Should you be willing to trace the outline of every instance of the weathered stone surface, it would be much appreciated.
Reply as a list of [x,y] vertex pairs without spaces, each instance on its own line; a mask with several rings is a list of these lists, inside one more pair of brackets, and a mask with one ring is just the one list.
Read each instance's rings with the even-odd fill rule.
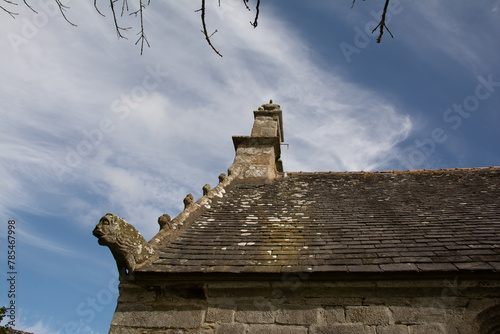
[[278,106],[277,109],[264,109],[254,112],[254,124],[251,132],[251,136],[233,136],[233,142],[236,152],[232,168],[238,171],[240,181],[246,183],[265,182],[269,182],[277,177],[278,170],[282,169],[277,163],[280,157],[280,144],[283,140],[282,114]]
[[245,330],[245,325],[240,323],[225,323],[217,325],[215,333],[218,334],[245,334],[246,328]]
[[197,329],[152,329],[142,328],[120,327],[115,326],[110,329],[109,334],[214,334],[215,330],[207,326]]
[[415,307],[395,306],[390,308],[392,312],[394,322],[397,324],[405,324],[410,325],[427,323],[432,322],[440,322],[445,320],[446,313],[445,309],[438,308],[422,307]]
[[376,333],[379,334],[409,334],[408,330],[408,326],[404,325],[380,325],[376,327]]
[[292,326],[269,325],[249,325],[247,330],[247,334],[307,334],[308,330],[306,327]]
[[160,227],[160,231],[162,229],[171,229],[172,227],[171,217],[167,214],[164,214],[158,218],[158,223]]
[[194,201],[194,196],[191,194],[187,194],[183,201],[184,205],[184,209],[186,209],[193,205]]
[[448,334],[443,324],[427,324],[423,325],[419,325],[409,326],[409,334]]
[[319,317],[319,310],[315,308],[305,308],[302,306],[297,306],[293,308],[287,307],[283,309],[279,309],[276,313],[276,323],[286,324],[305,325],[314,325],[318,323]]
[[123,282],[118,285],[119,292],[118,303],[129,303],[131,304],[137,302],[150,302],[156,300],[156,295],[154,291],[148,291],[142,287],[137,285]]
[[226,322],[228,323],[233,321],[235,311],[233,309],[229,309],[214,307],[209,307],[207,311],[205,321],[208,322]]
[[343,323],[346,321],[345,316],[344,308],[342,307],[336,307],[334,308],[328,308],[324,309],[323,314],[325,321],[326,325],[332,325],[338,323]]
[[323,326],[314,326],[310,327],[309,334],[375,334],[375,330],[361,324],[333,324],[335,325]]
[[207,196],[209,193],[211,189],[210,185],[209,184],[205,184],[202,188],[203,194],[203,196]]
[[114,316],[112,320],[112,325],[118,326],[152,328],[167,328],[184,329],[197,328],[202,325],[203,315],[203,310],[166,310],[164,311],[142,311],[120,312],[115,312]]
[[349,322],[357,323],[357,322],[369,325],[376,325],[387,324],[391,322],[391,313],[387,307],[383,306],[356,306],[352,307],[346,307],[346,321]]
[[237,310],[234,316],[235,321],[249,324],[253,324],[274,323],[274,315],[272,311],[267,311],[255,309],[254,307],[250,308],[245,307]]
[[149,246],[142,236],[132,225],[121,218],[111,213],[109,213],[101,218],[93,231],[93,235],[98,238],[99,245],[108,246],[116,261],[119,273],[123,276],[134,271],[137,265],[146,261],[154,252],[153,248]]
[[145,332],[143,331],[139,332],[137,328],[124,327],[118,326],[114,326],[112,325],[108,333],[109,334],[135,334]]

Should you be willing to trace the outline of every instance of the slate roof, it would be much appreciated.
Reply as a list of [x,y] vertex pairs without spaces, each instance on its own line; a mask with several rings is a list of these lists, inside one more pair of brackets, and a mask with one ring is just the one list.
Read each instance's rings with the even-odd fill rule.
[[268,273],[297,272],[377,273],[394,272],[469,272],[473,271],[500,272],[500,167],[484,168],[395,172],[357,172],[289,173],[273,180],[269,185],[235,185],[216,201],[176,238],[162,248],[158,259],[137,272],[182,273]]
[[34,333],[30,333],[19,330],[14,329],[10,328],[9,329],[8,334],[32,334]]

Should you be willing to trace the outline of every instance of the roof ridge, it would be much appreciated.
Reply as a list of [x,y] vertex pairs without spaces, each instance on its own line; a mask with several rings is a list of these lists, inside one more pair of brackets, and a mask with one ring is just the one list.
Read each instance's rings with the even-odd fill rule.
[[485,170],[489,170],[494,169],[492,170],[500,169],[500,166],[491,166],[487,167],[480,167],[458,168],[450,168],[428,169],[399,170],[374,171],[366,171],[362,170],[358,171],[336,171],[306,172],[302,171],[294,172],[287,171],[286,173],[280,173],[282,174],[291,175],[289,174],[296,175],[303,175],[332,174],[349,174],[370,173],[375,174],[375,173],[379,174],[390,173],[411,173],[434,172],[439,172],[462,171],[470,171]]
[[238,183],[238,175],[231,166],[228,170],[228,177],[223,172],[219,176],[219,183],[214,188],[210,189],[210,185],[206,184],[203,188],[203,196],[194,203],[192,194],[188,194],[184,200],[185,207],[183,211],[170,221],[169,215],[164,215],[159,218],[159,222],[162,217],[167,217],[167,223],[162,226],[160,230],[148,243],[154,250],[154,255],[138,267],[145,266],[152,263],[158,258],[160,249],[175,239],[184,231],[202,214],[207,210],[214,199],[223,197],[227,190]]

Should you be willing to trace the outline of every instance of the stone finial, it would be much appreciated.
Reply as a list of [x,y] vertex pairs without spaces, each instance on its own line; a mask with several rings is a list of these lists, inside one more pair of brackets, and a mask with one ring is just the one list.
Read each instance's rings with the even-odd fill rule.
[[233,168],[234,167],[229,167],[227,171],[228,172],[228,176],[233,176],[235,172]]
[[211,188],[212,187],[208,184],[205,184],[202,189],[203,191],[203,196],[207,196]]
[[154,252],[153,248],[149,246],[142,236],[132,225],[121,218],[111,213],[109,213],[101,218],[93,231],[93,235],[98,238],[98,243],[109,248],[112,253],[117,265],[120,277],[125,277],[129,274],[133,273],[138,264],[145,262]]
[[167,229],[171,229],[172,227],[171,218],[168,214],[164,214],[158,218],[158,223],[160,226],[160,230]]
[[194,202],[194,198],[192,194],[188,194],[184,199],[183,201],[184,203],[184,209],[186,209],[191,206]]
[[[280,105],[276,104],[274,104],[272,98],[268,104],[264,104],[261,106],[263,109],[264,110],[278,110],[280,109]],[[260,108],[259,109],[260,111]]]
[[226,179],[226,174],[222,173],[221,173],[218,178],[219,182],[220,183],[224,182]]

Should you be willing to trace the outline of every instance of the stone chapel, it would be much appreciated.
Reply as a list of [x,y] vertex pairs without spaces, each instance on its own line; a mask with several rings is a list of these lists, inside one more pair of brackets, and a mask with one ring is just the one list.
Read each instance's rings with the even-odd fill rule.
[[280,158],[280,145],[284,138],[283,116],[280,106],[271,102],[254,111],[254,123],[250,136],[234,136],[235,158],[226,175],[221,173],[216,187],[204,186],[202,197],[196,201],[189,194],[184,200],[185,209],[173,220],[166,214],[159,218],[160,231],[148,243],[131,224],[112,214],[104,215],[93,232],[101,245],[109,246],[120,272],[119,296],[109,332],[113,334],[187,333],[254,334],[500,334],[500,167],[461,169],[358,172],[284,172]]

